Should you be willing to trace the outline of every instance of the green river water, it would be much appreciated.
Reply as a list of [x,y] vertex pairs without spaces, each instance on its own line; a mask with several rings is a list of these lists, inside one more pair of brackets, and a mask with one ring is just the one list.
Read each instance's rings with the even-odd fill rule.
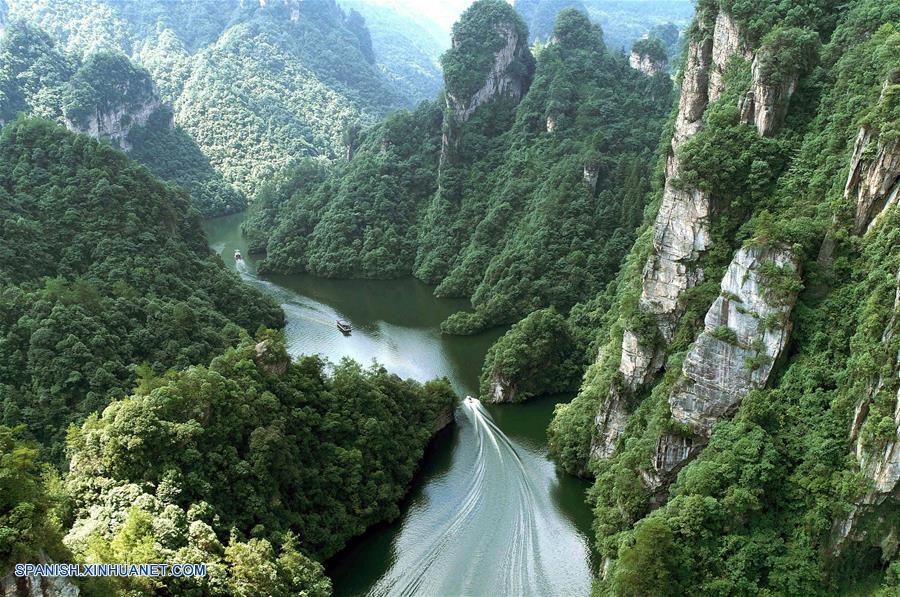
[[[366,364],[376,360],[397,375],[423,380],[447,376],[460,396],[454,425],[438,435],[429,448],[398,519],[368,531],[325,565],[337,595],[588,595],[595,566],[589,542],[591,513],[584,501],[585,482],[558,471],[547,452],[546,431],[555,404],[569,397],[547,397],[519,405],[464,405],[463,396],[477,396],[478,379],[486,350],[503,330],[465,337],[441,336],[438,324],[452,313],[468,306],[467,301],[434,298],[430,287],[412,279],[385,281],[333,280],[304,275],[259,277],[240,232],[243,213],[206,222],[205,227],[211,248],[246,280],[279,300],[287,316],[286,337],[290,354],[318,353],[335,362],[346,356]],[[351,321],[354,333],[346,338],[335,327],[336,318]],[[246,256],[244,262],[236,265],[233,254],[237,248]]]

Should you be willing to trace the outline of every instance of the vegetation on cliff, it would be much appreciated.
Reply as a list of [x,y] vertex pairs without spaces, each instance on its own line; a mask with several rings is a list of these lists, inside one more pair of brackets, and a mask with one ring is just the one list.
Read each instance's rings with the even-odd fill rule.
[[[660,346],[667,363],[658,379],[631,395],[623,388],[619,363],[624,329],[639,331],[638,337],[653,338],[656,324],[639,305],[641,270],[651,250],[653,225],[662,196],[662,171],[643,229],[613,287],[609,311],[601,320],[599,359],[588,370],[577,399],[558,410],[550,431],[552,449],[565,467],[597,478],[592,493],[598,547],[610,566],[597,587],[600,593],[644,594],[652,583],[665,582],[674,592],[819,594],[857,585],[875,587],[883,573],[884,594],[892,594],[898,579],[895,547],[880,542],[897,523],[894,498],[864,502],[873,482],[862,474],[853,450],[851,431],[854,409],[878,376],[890,376],[896,356],[883,340],[894,307],[900,251],[896,206],[890,208],[867,235],[853,236],[856,195],[844,194],[854,143],[861,128],[873,131],[880,148],[897,137],[896,74],[900,68],[899,3],[857,0],[844,12],[824,3],[754,4],[708,1],[700,4],[692,41],[702,43],[719,11],[733,16],[742,41],[757,51],[759,69],[738,55],[730,60],[724,78],[725,91],[707,108],[701,129],[679,149],[680,164],[674,187],[708,193],[714,206],[709,250],[696,262],[705,280],[681,295],[682,312],[672,342]],[[702,328],[702,319],[716,295],[725,265],[743,244],[788,247],[800,260],[803,290],[793,312],[789,356],[778,363],[768,387],[749,392],[732,416],[719,422],[699,454],[658,489],[650,490],[658,441],[686,434],[671,417],[668,398],[682,368],[684,355]],[[788,113],[773,135],[763,137],[738,109],[752,84],[778,89],[796,77],[796,92],[779,98]],[[610,457],[591,457],[598,430],[596,417],[613,399],[628,415]],[[893,415],[896,387],[879,394],[880,414],[864,419],[878,442],[897,441]],[[801,285],[770,272],[767,293],[795,292]],[[850,537],[842,535],[842,525],[851,525]]]
[[[563,314],[600,291],[616,271],[643,213],[649,165],[671,97],[671,85],[663,78],[648,80],[630,70],[623,57],[606,52],[600,31],[576,11],[564,11],[557,20],[557,41],[541,52],[530,88],[517,107],[504,95],[478,108],[466,122],[452,125],[453,160],[446,160],[441,170],[442,128],[454,114],[434,105],[422,105],[413,113],[398,113],[373,128],[363,129],[351,144],[352,159],[317,182],[288,172],[281,177],[296,184],[274,184],[256,204],[249,225],[255,247],[268,251],[265,267],[272,271],[303,271],[332,276],[392,277],[411,274],[436,285],[439,296],[471,296],[476,313],[453,316],[443,328],[450,333],[471,333],[493,324],[515,322],[537,308],[552,306]],[[476,2],[459,27],[469,39],[486,26],[479,13],[509,12],[504,2]],[[469,50],[483,50],[481,60],[494,56],[496,35],[488,30],[484,44],[474,44]],[[472,91],[473,83],[462,81],[453,86]],[[506,72],[514,79],[525,75],[513,67]],[[460,49],[443,59],[452,64]]]
[[50,444],[52,459],[60,459],[64,427],[126,394],[141,375],[207,361],[237,340],[241,330],[255,330],[261,325],[278,328],[284,317],[273,300],[246,286],[210,256],[196,216],[190,215],[187,194],[160,181],[120,152],[85,136],[73,134],[47,121],[25,119],[6,125],[0,137],[0,231],[4,240],[0,253],[0,388],[3,424],[29,423],[29,433]]

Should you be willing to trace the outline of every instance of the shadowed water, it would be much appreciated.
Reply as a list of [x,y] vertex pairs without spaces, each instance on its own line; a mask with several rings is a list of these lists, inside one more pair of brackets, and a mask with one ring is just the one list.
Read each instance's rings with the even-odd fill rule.
[[[326,564],[337,595],[587,595],[592,581],[592,556],[589,543],[591,513],[584,503],[585,483],[559,472],[547,454],[545,430],[559,397],[549,397],[520,405],[500,407],[462,400],[455,413],[456,424],[433,441],[399,518],[369,531]],[[335,362],[346,356],[367,364],[375,360],[396,374],[421,380],[446,376],[460,396],[477,395],[477,382],[485,352],[501,331],[466,337],[442,337],[438,324],[450,314],[468,306],[466,301],[433,298],[430,288],[414,280],[375,281],[328,280],[305,275],[260,277],[256,274],[255,261],[247,255],[239,229],[242,215],[216,219],[206,224],[211,248],[247,281],[269,293],[281,303],[287,317],[286,338],[291,355],[318,353]],[[346,319],[353,324],[353,333],[346,338],[335,328],[336,319]],[[245,260],[235,264],[234,249],[242,250]]]

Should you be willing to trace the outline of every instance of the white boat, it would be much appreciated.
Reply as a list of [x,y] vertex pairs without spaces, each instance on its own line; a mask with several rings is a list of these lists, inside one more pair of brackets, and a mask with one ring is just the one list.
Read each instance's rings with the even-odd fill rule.
[[241,261],[244,259],[243,258],[239,250],[235,250],[234,255],[235,262],[236,261]]

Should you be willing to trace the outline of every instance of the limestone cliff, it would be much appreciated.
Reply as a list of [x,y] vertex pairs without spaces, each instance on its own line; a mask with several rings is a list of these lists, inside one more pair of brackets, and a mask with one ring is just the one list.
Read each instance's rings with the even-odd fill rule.
[[162,106],[159,96],[150,76],[146,70],[133,64],[125,55],[115,53],[102,52],[88,57],[78,70],[70,83],[71,89],[64,107],[64,124],[71,130],[89,135],[95,138],[107,141],[126,151],[132,149],[128,137],[133,128],[145,125],[153,114]]
[[723,277],[720,294],[709,309],[705,318],[705,328],[687,354],[682,369],[682,375],[676,383],[668,400],[673,421],[682,425],[691,434],[686,436],[668,436],[659,439],[653,465],[657,481],[676,470],[705,443],[717,422],[731,415],[751,390],[765,387],[775,363],[786,347],[790,331],[790,312],[796,300],[797,285],[783,283],[799,277],[798,263],[791,251],[785,248],[767,248],[744,247],[738,251]]
[[[0,593],[5,597],[77,597],[80,593],[80,589],[67,578],[61,577],[28,576],[22,577],[16,577],[12,569],[10,573],[0,579]],[[51,560],[42,554],[38,559],[38,563],[45,564],[51,564]]]
[[[895,139],[887,141],[880,140],[877,132],[868,126],[862,126],[857,136],[851,158],[850,169],[844,192],[844,197],[857,205],[854,226],[855,233],[860,234],[866,232],[875,222],[880,214],[896,202],[900,193],[900,140]],[[896,93],[900,81],[890,80],[885,83],[880,101],[883,105],[890,92]]]
[[657,73],[664,72],[668,69],[668,61],[656,59],[647,54],[632,50],[629,57],[629,64],[632,68],[641,72],[648,76],[655,76]]
[[[678,149],[701,129],[707,105],[718,98],[724,89],[723,74],[728,63],[735,54],[746,58],[748,54],[739,28],[727,14],[719,12],[710,31],[702,18],[698,22],[699,30],[690,41],[683,73],[680,99],[670,149],[666,158],[665,181],[662,202],[654,226],[652,251],[644,267],[640,310],[652,315],[662,340],[667,342],[672,339],[680,313],[678,300],[682,293],[703,280],[703,272],[694,265],[709,245],[710,202],[706,194],[697,189],[676,188],[675,182],[679,169]],[[633,393],[650,382],[663,365],[664,356],[657,346],[657,338],[640,337],[635,330],[626,329],[623,336],[619,371],[622,377],[622,388],[613,390],[597,419],[598,423],[592,453],[597,454],[607,453],[628,417],[626,412],[611,412],[624,407],[625,401],[619,392]]]
[[126,151],[132,150],[132,146],[128,139],[129,134],[133,128],[146,125],[151,116],[162,106],[157,97],[148,98],[144,103],[134,108],[118,107],[97,108],[85,119],[76,121],[66,117],[65,122],[66,127],[73,131],[83,133],[100,140],[108,141],[112,144]]
[[[523,61],[528,51],[526,41],[519,34],[513,24],[499,23],[496,27],[496,33],[504,38],[505,42],[502,48],[494,54],[492,66],[481,87],[470,96],[457,97],[448,91],[446,95],[447,106],[451,111],[456,124],[463,124],[470,118],[477,108],[498,97],[508,98],[517,103],[527,90],[528,80],[510,68],[516,60]],[[453,47],[459,47],[459,41],[454,38]]]
[[753,60],[752,69],[752,79],[751,88],[741,101],[739,106],[742,123],[753,124],[761,136],[771,136],[781,124],[787,112],[789,101],[796,89],[799,75],[799,67],[792,69],[791,73],[777,81],[767,79],[761,66],[762,60],[762,52]]
[[499,372],[495,371],[491,376],[488,391],[488,397],[492,403],[509,403],[515,400],[517,392],[517,386],[514,380],[509,379]]
[[479,79],[477,88],[472,91],[470,86],[461,84],[458,80],[478,77],[477,73],[461,73],[451,67],[452,75],[448,76],[445,63],[445,96],[447,112],[442,140],[441,165],[452,160],[461,140],[462,127],[480,107],[499,99],[505,100],[512,105],[517,104],[528,90],[533,70],[533,59],[528,48],[527,35],[522,24],[511,10],[508,16],[491,19],[491,26],[489,30],[473,32],[465,28],[468,20],[475,21],[478,17],[469,11],[478,11],[481,7],[476,4],[463,15],[451,40],[451,48],[444,57],[444,61],[453,61],[459,56],[479,51],[484,52],[483,48],[470,48],[469,45],[484,44],[498,48],[492,55],[487,72]]
[[240,6],[242,9],[251,7],[256,4],[263,9],[281,8],[287,12],[291,21],[297,22],[300,17],[300,5],[303,0],[255,0],[240,0]]
[[[832,533],[831,551],[836,554],[842,550],[848,541],[861,541],[872,535],[880,542],[883,554],[888,555],[897,549],[896,529],[878,519],[864,523],[875,512],[886,503],[895,510],[900,504],[900,424],[900,384],[896,383],[900,375],[900,348],[892,360],[892,371],[878,376],[856,404],[850,430],[850,437],[854,444],[855,455],[861,471],[870,484],[869,490],[855,503],[850,513],[844,518],[835,522]],[[861,431],[870,418],[872,406],[878,398],[893,400],[893,438],[869,446]],[[891,350],[897,346],[898,323],[900,319],[900,269],[896,276],[897,286],[892,314],[882,335],[881,342],[884,347]],[[891,389],[897,385],[896,393]]]

